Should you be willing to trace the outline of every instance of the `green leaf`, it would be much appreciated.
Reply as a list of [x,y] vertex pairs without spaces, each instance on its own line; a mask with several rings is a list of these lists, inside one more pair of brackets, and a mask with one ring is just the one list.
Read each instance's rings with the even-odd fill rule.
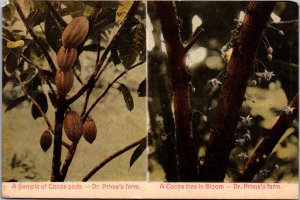
[[27,98],[24,94],[24,96],[19,97],[16,99],[15,99],[9,103],[5,110],[5,112],[6,112],[16,107],[21,104],[21,103],[27,99]]
[[128,110],[131,111],[134,107],[134,102],[131,94],[129,89],[123,84],[120,83],[120,86],[117,88],[122,92],[126,105]]
[[19,60],[19,56],[18,58],[14,53],[10,52],[6,58],[5,65],[6,68],[5,68],[7,72],[12,73],[17,69]]
[[12,20],[14,16],[15,11],[15,7],[11,4],[9,4],[5,5],[2,9],[3,14],[3,18],[7,20]]
[[33,27],[41,23],[45,20],[45,14],[44,10],[35,10],[33,11],[28,15],[27,20],[31,27]]
[[7,47],[11,49],[24,46],[25,42],[24,44],[24,40],[19,40],[17,41],[11,41],[7,42]]
[[143,139],[137,148],[136,148],[131,156],[130,161],[130,166],[129,168],[133,167],[132,166],[138,158],[139,158],[146,148],[147,144],[147,139],[145,139],[147,138]]
[[121,63],[121,61],[118,54],[117,49],[116,45],[115,47],[114,45],[111,49],[111,55],[110,60],[112,60],[112,62],[113,62],[115,66]]
[[14,36],[8,29],[4,28],[2,28],[2,33],[7,37],[8,37],[9,40],[14,41],[15,40]]
[[32,80],[37,74],[37,72],[35,68],[31,67],[29,68],[20,75],[21,80],[22,82],[26,82]]
[[48,92],[49,100],[50,98],[51,103],[55,109],[57,106],[57,104],[56,95],[51,92]]
[[146,97],[146,79],[144,79],[140,84],[137,91],[138,92],[138,96],[141,97]]
[[[36,95],[35,100],[40,106],[43,112],[46,113],[48,109],[47,99],[45,94],[41,92]],[[32,106],[31,113],[33,118],[36,119],[39,117],[43,116],[42,115],[39,110],[35,105],[34,103]]]
[[133,4],[133,1],[121,1],[118,8],[116,12],[116,15],[115,20],[118,25],[120,25],[122,23],[126,16]]
[[129,33],[125,34],[123,34],[118,42],[119,57],[120,57],[125,68],[128,69],[134,64],[136,60],[139,55],[142,55],[145,50],[145,37],[146,39],[145,33],[145,29],[144,27],[140,22],[132,27]]
[[59,24],[57,22],[51,14],[49,11],[46,16],[45,23],[45,33],[46,39],[51,48],[56,52],[58,52],[59,48],[62,46],[61,39],[62,31]]

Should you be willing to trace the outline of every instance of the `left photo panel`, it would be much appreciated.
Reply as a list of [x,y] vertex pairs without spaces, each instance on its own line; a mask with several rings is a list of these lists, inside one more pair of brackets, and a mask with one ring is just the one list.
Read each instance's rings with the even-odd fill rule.
[[145,2],[139,1],[54,1],[12,0],[9,4],[2,8],[2,67],[2,182],[42,182],[53,181],[57,182],[70,181],[147,181],[147,157],[145,149],[147,145],[146,60]]

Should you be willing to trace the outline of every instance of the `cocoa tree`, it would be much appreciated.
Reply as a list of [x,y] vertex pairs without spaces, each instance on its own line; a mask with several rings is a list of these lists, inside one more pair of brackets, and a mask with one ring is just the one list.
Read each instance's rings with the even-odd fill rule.
[[[53,143],[52,167],[51,181],[64,181],[76,151],[78,143],[82,137],[91,145],[97,137],[97,122],[93,120],[91,113],[95,107],[108,93],[113,88],[117,88],[123,96],[127,108],[130,112],[134,107],[134,100],[130,91],[124,83],[118,82],[128,73],[145,62],[145,29],[143,19],[143,13],[144,5],[137,1],[119,3],[115,2],[68,2],[30,1],[21,5],[19,1],[15,0],[4,8],[3,29],[3,88],[9,82],[20,85],[25,95],[12,100],[7,106],[6,112],[28,100],[32,102],[31,112],[34,120],[42,116],[48,128],[41,135],[40,144],[43,151],[47,151]],[[106,164],[126,151],[138,146],[130,158],[130,168],[145,149],[146,137],[132,143],[108,157],[93,169],[82,181],[86,181]],[[96,53],[95,65],[91,73],[85,81],[80,74],[84,69],[78,57],[85,51]],[[110,64],[115,65],[123,65],[124,70],[112,75],[108,84],[95,99],[90,98],[92,93],[99,93],[98,88],[103,74]],[[72,109],[75,102],[85,95],[81,115]],[[38,88],[45,83],[49,88],[48,96],[51,102],[47,102],[47,95]],[[26,29],[26,35],[13,24],[20,20]],[[77,92],[73,94],[69,93],[75,86],[74,81],[75,77],[79,84]],[[55,114],[54,127],[47,116]],[[67,151],[67,155],[63,163],[62,156],[63,146]],[[47,113],[50,103],[55,109],[55,113]],[[25,16],[24,7],[30,6],[29,14]],[[63,16],[71,15],[72,20],[68,23]],[[66,134],[68,141],[63,140],[62,134]],[[100,44],[104,38],[108,41]],[[38,34],[35,27],[40,27]],[[35,58],[42,58],[38,63]]]
[[[249,125],[253,118],[249,115],[245,117],[240,117],[240,114],[243,102],[247,100],[245,93],[248,84],[261,84],[261,77],[259,83],[255,80],[249,81],[253,72],[257,66],[265,68],[263,72],[260,76],[269,82],[275,74],[271,71],[268,71],[264,63],[259,58],[257,52],[261,49],[258,47],[262,44],[267,53],[268,62],[271,62],[273,58],[273,50],[266,36],[266,29],[272,29],[276,31],[278,35],[284,36],[283,31],[272,26],[268,21],[275,6],[275,2],[252,2],[248,3],[243,20],[236,20],[237,26],[232,32],[231,40],[221,48],[222,58],[230,57],[225,69],[215,77],[208,82],[215,88],[212,92],[221,86],[221,90],[218,99],[218,104],[213,110],[214,114],[212,123],[204,128],[210,132],[205,154],[203,158],[198,158],[197,153],[200,147],[198,146],[200,137],[194,134],[192,122],[194,112],[202,114],[202,121],[207,122],[207,116],[200,111],[191,108],[190,98],[190,92],[194,93],[198,90],[193,86],[191,74],[189,72],[186,62],[186,58],[190,49],[198,39],[201,39],[201,30],[199,27],[187,42],[183,42],[181,38],[181,28],[185,22],[180,19],[176,6],[175,2],[165,2],[155,1],[156,10],[151,12],[157,12],[160,21],[168,58],[168,75],[171,83],[174,108],[175,126],[177,150],[176,155],[178,159],[179,181],[212,181],[223,182],[230,166],[230,155],[237,143],[245,143],[246,140],[251,140],[250,133],[245,134],[244,138],[238,139],[236,135],[237,127],[243,125]],[[290,127],[298,112],[298,95],[296,95],[289,105],[281,111],[281,116],[252,156],[241,172],[236,173],[237,181],[251,181],[263,165],[275,146],[286,131]],[[246,153],[242,153],[237,156],[245,160],[248,157]],[[233,52],[227,56],[229,49]],[[182,6],[180,1],[178,4]]]

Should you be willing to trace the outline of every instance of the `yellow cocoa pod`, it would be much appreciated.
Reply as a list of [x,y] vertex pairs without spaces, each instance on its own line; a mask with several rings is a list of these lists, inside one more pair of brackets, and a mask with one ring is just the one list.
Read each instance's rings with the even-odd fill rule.
[[77,48],[85,39],[88,33],[89,29],[89,22],[86,17],[85,17],[81,16],[83,17],[77,17],[72,20],[67,26],[64,30],[63,34],[62,35],[62,42],[64,47],[68,49],[71,48]]
[[49,130],[45,130],[47,131],[44,131],[40,139],[40,145],[44,152],[46,152],[50,147],[52,143],[52,136]]
[[82,135],[83,131],[83,126],[81,118],[75,111],[67,111],[67,112],[64,119],[64,130],[68,139],[77,144]]
[[55,84],[57,88],[59,95],[66,96],[66,95],[71,89],[73,85],[74,79],[74,74],[72,69],[65,72],[58,70],[56,73],[55,80]]
[[93,143],[93,142],[96,138],[97,134],[97,130],[96,125],[92,118],[90,117],[84,122],[83,127],[83,135],[86,141],[90,142],[88,143]]
[[77,49],[75,48],[67,49],[62,46],[59,50],[57,54],[57,63],[60,69],[65,72],[71,70],[73,67],[75,63],[77,56]]

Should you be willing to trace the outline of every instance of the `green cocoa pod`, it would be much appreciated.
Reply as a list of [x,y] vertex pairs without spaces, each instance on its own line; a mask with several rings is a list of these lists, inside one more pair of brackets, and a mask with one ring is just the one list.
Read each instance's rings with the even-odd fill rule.
[[66,115],[65,116],[63,124],[64,126],[64,130],[68,139],[77,144],[82,135],[83,131],[83,126],[81,118],[75,111],[67,111]]
[[67,94],[71,89],[73,85],[74,79],[74,74],[72,69],[65,72],[58,70],[56,73],[55,80],[55,84],[57,88],[58,92],[59,95],[66,96]]
[[65,72],[71,70],[73,67],[77,58],[77,49],[75,48],[67,49],[62,46],[59,50],[57,54],[57,63],[60,69]]
[[92,118],[90,117],[84,122],[83,127],[83,135],[86,141],[90,142],[88,143],[93,143],[93,142],[96,138],[97,134],[97,130],[96,125]]
[[73,48],[77,48],[85,39],[88,33],[89,29],[89,21],[86,19],[88,18],[81,16],[83,17],[77,17],[72,20],[67,26],[64,30],[63,34],[62,35],[62,42],[64,47],[68,49]]

